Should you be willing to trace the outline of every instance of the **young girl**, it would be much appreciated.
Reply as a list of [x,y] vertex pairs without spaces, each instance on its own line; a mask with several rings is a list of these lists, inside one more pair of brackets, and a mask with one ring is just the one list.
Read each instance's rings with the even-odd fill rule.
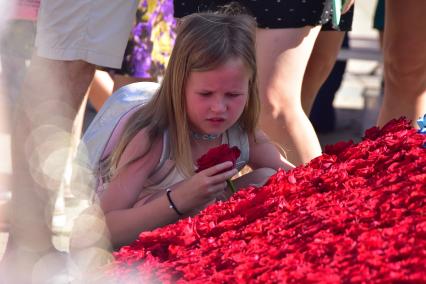
[[[103,164],[107,170],[103,174],[109,177],[103,191],[98,193],[113,245],[117,247],[132,242],[140,232],[154,229],[176,221],[181,218],[195,214],[216,200],[229,197],[231,193],[226,184],[226,180],[232,178],[247,164],[253,171],[235,180],[236,188],[243,188],[251,184],[262,185],[277,168],[289,169],[294,167],[281,156],[278,150],[257,127],[259,108],[255,54],[255,22],[250,16],[201,13],[183,18],[179,26],[176,40],[163,81],[153,98],[131,116],[117,146]],[[237,162],[237,169],[232,169],[232,162],[226,162],[196,173],[196,160],[210,149],[224,143],[239,147],[241,155]]]

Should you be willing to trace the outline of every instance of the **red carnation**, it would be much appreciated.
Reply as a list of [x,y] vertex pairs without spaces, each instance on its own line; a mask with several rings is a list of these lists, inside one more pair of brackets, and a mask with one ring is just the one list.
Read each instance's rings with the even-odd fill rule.
[[[198,167],[196,171],[197,173],[201,171],[216,165],[227,161],[231,161],[233,163],[232,168],[236,166],[236,161],[240,155],[241,152],[237,146],[229,147],[229,144],[223,144],[211,149],[205,154],[199,158],[196,162]],[[231,181],[228,180],[227,183],[231,188],[234,193],[235,189]],[[227,171],[226,169],[221,172]]]

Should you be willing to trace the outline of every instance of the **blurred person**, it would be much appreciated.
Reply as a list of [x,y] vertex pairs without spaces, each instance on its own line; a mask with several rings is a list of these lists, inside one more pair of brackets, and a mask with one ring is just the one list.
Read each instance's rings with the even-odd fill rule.
[[385,9],[385,19],[383,41],[384,65],[384,96],[377,124],[381,127],[390,120],[401,116],[405,116],[412,121],[412,125],[416,127],[416,120],[424,115],[426,111],[426,34],[424,30],[426,26],[426,19],[423,12],[426,11],[426,1],[406,0],[408,1],[387,1]]
[[[296,165],[307,163],[313,158],[321,154],[321,147],[313,127],[308,118],[315,96],[331,70],[334,64],[344,36],[344,32],[351,29],[353,13],[353,0],[347,1],[342,10],[343,15],[338,27],[332,27],[332,1],[307,1],[303,0],[283,1],[259,1],[239,0],[238,2],[256,17],[258,27],[256,36],[260,93],[262,102],[262,107],[260,123],[261,127],[271,138],[286,150],[288,160]],[[232,1],[220,0],[200,1],[174,0],[175,17],[181,17],[194,12],[213,9]]]
[[173,16],[173,0],[141,0],[136,13],[135,22],[132,29],[126,49],[121,69],[105,68],[96,71],[95,76],[90,88],[88,101],[83,126],[83,133],[93,118],[96,113],[111,94],[122,86],[135,82],[146,81],[158,82],[164,76],[164,72],[170,56],[172,47],[176,36],[175,31],[176,22]]
[[12,134],[13,183],[10,213],[10,231],[6,250],[0,266],[1,282],[6,283],[45,283],[53,280],[60,274],[67,275],[64,257],[58,252],[52,242],[52,220],[53,208],[67,158],[70,139],[70,131],[77,111],[92,79],[96,65],[117,68],[121,66],[124,51],[138,2],[137,0],[105,1],[95,0],[89,1],[41,0],[37,22],[36,51],[32,57],[31,62],[16,109],[15,127]]
[[[9,14],[4,15],[3,24],[1,25],[0,46],[1,78],[1,86],[2,102],[5,103],[2,112],[2,119],[6,127],[5,132],[10,134],[13,124],[13,112],[17,101],[21,93],[21,90],[34,47],[36,28],[36,21],[40,0],[16,0],[9,4],[8,10],[13,11]],[[8,229],[9,222],[8,218],[9,204],[6,200],[0,200],[5,202],[0,203],[0,228]],[[10,153],[8,152],[1,155],[7,157]]]

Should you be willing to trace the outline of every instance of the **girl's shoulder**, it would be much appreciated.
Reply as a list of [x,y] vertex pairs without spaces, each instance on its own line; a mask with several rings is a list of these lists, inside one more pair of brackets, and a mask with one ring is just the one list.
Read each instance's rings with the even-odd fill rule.
[[253,134],[248,135],[249,140],[250,144],[255,143],[260,143],[269,142],[270,140],[268,136],[260,129],[256,129]]
[[229,129],[228,129],[227,133],[229,144],[238,146],[241,148],[245,148],[249,149],[253,144],[261,142],[269,141],[269,139],[265,133],[261,130],[260,129],[256,129],[253,133],[250,133],[243,129],[239,124],[236,124]]

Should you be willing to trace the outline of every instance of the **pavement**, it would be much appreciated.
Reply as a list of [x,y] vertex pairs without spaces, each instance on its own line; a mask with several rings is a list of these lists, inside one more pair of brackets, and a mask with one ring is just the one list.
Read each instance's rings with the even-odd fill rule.
[[[350,54],[346,53],[345,57],[358,59],[349,59],[343,82],[340,89],[337,93],[333,104],[336,110],[337,118],[337,125],[333,132],[325,134],[319,134],[319,138],[322,145],[333,144],[339,141],[346,141],[350,140],[359,141],[365,129],[375,125],[381,98],[381,68],[377,56],[378,49],[377,34],[372,28],[372,16],[376,1],[362,0],[356,0],[353,31],[349,34],[355,43],[360,41],[355,39],[367,39],[369,46],[357,53]],[[12,171],[10,149],[10,131],[12,126],[8,123],[7,116],[8,103],[0,89],[0,258],[3,253],[7,239],[7,228],[2,223],[2,206],[10,197],[9,189]],[[72,208],[72,200],[64,199],[58,203],[54,221],[55,236],[53,241],[59,250],[67,251],[69,231],[72,225],[73,216],[69,213]]]

